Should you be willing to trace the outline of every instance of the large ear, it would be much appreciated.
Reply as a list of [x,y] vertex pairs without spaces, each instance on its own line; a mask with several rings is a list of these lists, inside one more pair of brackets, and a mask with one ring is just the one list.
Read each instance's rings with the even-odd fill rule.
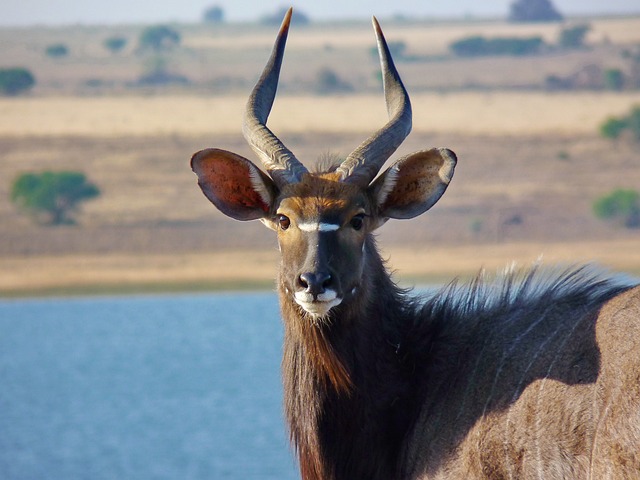
[[191,167],[198,177],[198,183],[206,197],[221,211],[232,218],[239,220],[253,220],[267,217],[276,196],[277,188],[271,179],[247,159],[234,153],[218,149],[206,149],[194,154],[191,160]]
[[443,148],[433,148],[433,149],[416,152],[400,159],[373,182],[370,188],[379,207],[379,215],[383,218],[407,219],[420,215],[433,206],[444,193],[452,178],[457,159],[455,154],[450,150]]

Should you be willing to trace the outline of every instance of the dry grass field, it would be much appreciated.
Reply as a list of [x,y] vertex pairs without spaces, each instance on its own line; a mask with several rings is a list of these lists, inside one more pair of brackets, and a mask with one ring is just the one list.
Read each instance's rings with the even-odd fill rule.
[[[4,137],[127,137],[233,135],[239,133],[246,96],[234,95],[212,97],[174,94],[165,96],[141,96],[93,97],[52,96],[28,98],[0,98],[0,132]],[[417,93],[410,96],[414,110],[413,131],[417,133],[448,133],[495,136],[510,135],[577,134],[592,135],[606,117],[626,114],[632,104],[640,104],[640,91],[620,93],[598,92],[558,93],[530,92],[493,92]],[[381,94],[321,96],[295,94],[281,96],[275,104],[269,125],[281,134],[304,135],[316,133],[337,134],[366,134],[374,131],[386,122],[386,111]]]
[[[21,64],[34,69],[39,83],[29,96],[0,99],[0,293],[4,295],[82,292],[265,287],[273,283],[277,253],[271,233],[256,222],[238,223],[219,214],[203,197],[187,164],[191,153],[212,145],[255,158],[240,135],[241,116],[247,92],[263,64],[273,37],[273,29],[226,26],[217,32],[201,26],[182,26],[185,47],[171,58],[172,66],[194,81],[188,87],[155,89],[133,87],[127,84],[139,75],[144,60],[131,51],[112,57],[100,49],[101,41],[114,31],[104,28],[0,30],[0,66]],[[442,59],[398,64],[412,96],[415,129],[396,156],[430,146],[448,146],[458,153],[459,164],[450,189],[432,211],[412,221],[392,221],[380,229],[380,244],[402,283],[440,281],[456,276],[469,276],[484,266],[491,272],[510,262],[530,263],[542,255],[544,261],[569,263],[595,261],[609,268],[640,275],[640,232],[594,218],[590,208],[594,200],[616,188],[640,188],[640,147],[628,139],[612,142],[599,137],[598,126],[606,117],[623,114],[640,101],[640,91],[544,92],[541,83],[549,73],[566,74],[594,61],[603,67],[624,65],[618,50],[640,42],[640,19],[590,19],[592,49],[568,54],[552,53],[528,59],[496,58],[476,60]],[[386,121],[383,99],[373,73],[377,67],[369,55],[372,44],[370,26],[357,24],[292,30],[283,76],[282,95],[277,99],[269,125],[306,164],[326,152],[346,154]],[[84,205],[75,226],[51,227],[34,225],[7,201],[11,182],[20,172],[59,168],[83,170],[101,189],[102,196]],[[516,26],[493,22],[444,24],[390,24],[387,37],[406,41],[412,55],[444,55],[449,40],[475,33],[487,35],[541,35],[553,42],[559,25]],[[353,84],[355,92],[321,97],[306,89],[316,69],[329,64]],[[63,40],[70,42],[72,54],[64,60],[43,59],[41,46]],[[140,28],[124,27],[119,32],[133,37]],[[89,79],[102,78],[101,88],[87,87]],[[462,88],[480,83],[488,88]]]

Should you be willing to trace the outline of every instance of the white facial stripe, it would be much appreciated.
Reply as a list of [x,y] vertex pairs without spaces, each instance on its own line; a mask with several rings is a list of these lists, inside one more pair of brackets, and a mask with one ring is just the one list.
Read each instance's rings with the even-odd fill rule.
[[341,226],[337,224],[318,222],[306,222],[298,224],[298,228],[303,231],[308,232],[312,232],[316,231],[321,232],[329,232],[338,230]]

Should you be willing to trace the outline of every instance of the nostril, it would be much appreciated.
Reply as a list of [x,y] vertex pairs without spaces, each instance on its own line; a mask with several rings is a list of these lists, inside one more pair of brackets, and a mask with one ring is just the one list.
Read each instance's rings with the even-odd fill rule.
[[327,273],[321,273],[306,272],[298,276],[298,286],[307,292],[316,295],[323,293],[332,283],[332,276]]

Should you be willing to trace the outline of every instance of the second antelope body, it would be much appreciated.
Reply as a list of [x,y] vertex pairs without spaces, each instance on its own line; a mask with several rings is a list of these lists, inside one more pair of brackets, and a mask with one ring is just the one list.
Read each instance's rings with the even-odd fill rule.
[[374,21],[382,67],[389,122],[355,150],[342,163],[322,172],[310,172],[265,125],[275,96],[292,11],[287,12],[268,63],[249,100],[244,121],[244,134],[261,161],[266,173],[241,156],[219,149],[202,150],[192,157],[192,167],[207,198],[226,215],[239,220],[260,220],[277,234],[281,256],[277,285],[285,331],[283,368],[285,413],[303,480],[406,479],[640,479],[640,290],[588,268],[532,270],[509,273],[490,284],[479,278],[467,286],[451,286],[424,300],[413,298],[394,284],[377,250],[372,232],[390,219],[407,219],[420,215],[437,202],[451,181],[456,163],[455,153],[442,147],[419,151],[398,160],[379,175],[382,166],[411,131],[411,106],[378,23]]

